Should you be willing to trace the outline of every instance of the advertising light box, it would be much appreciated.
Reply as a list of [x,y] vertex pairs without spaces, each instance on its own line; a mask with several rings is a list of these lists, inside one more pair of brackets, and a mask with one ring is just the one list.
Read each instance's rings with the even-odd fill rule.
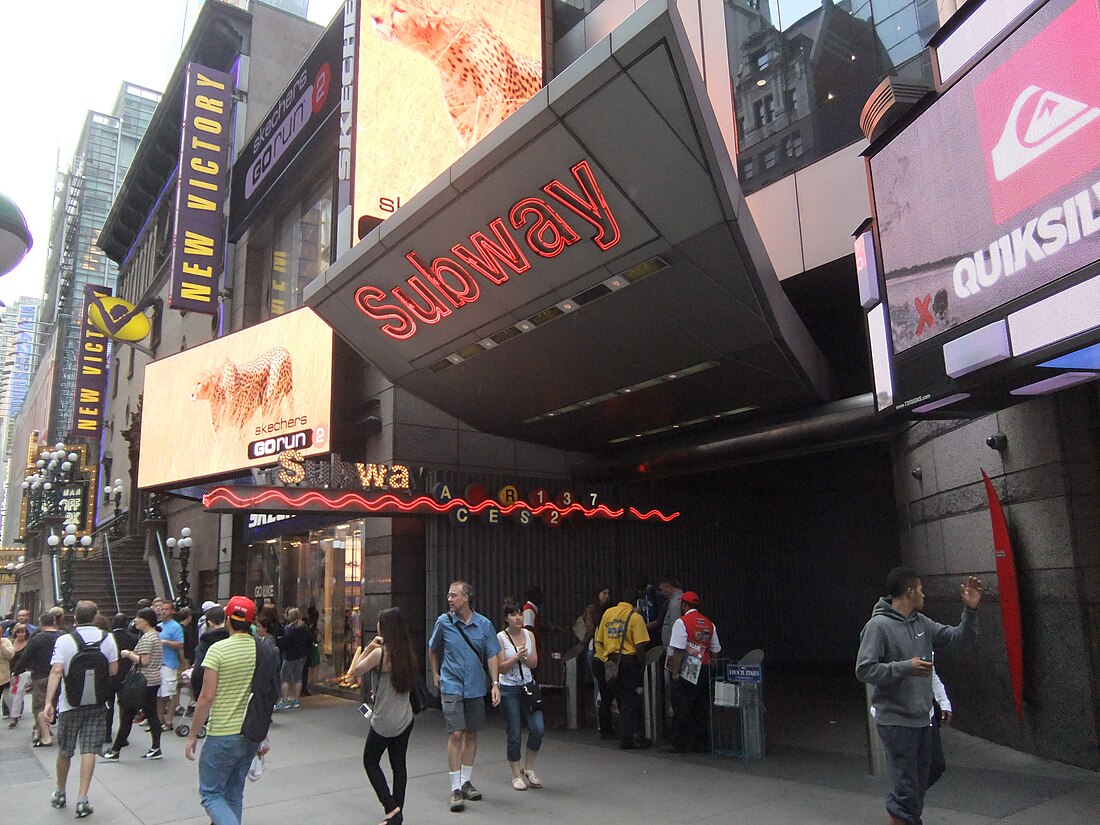
[[894,351],[900,354],[1100,259],[1100,13],[1096,0],[1053,0],[1040,9],[991,54],[958,81],[869,161]]
[[370,228],[388,216],[450,166],[540,89],[543,83],[542,3],[538,0],[496,0],[490,4],[462,0],[424,0],[360,4],[354,162],[354,225]]
[[327,453],[330,449],[333,343],[333,332],[311,309],[302,309],[147,365],[146,369],[138,485],[143,488],[157,488],[271,464],[283,450],[296,450],[304,457]]

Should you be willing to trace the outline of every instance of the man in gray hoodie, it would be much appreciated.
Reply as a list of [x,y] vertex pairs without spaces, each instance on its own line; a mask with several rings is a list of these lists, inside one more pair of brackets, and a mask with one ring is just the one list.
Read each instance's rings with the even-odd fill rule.
[[982,594],[982,582],[973,575],[958,588],[964,607],[959,625],[954,627],[938,623],[921,613],[925,599],[920,578],[911,568],[899,567],[891,571],[887,579],[887,595],[879,600],[861,634],[855,672],[858,680],[873,685],[872,702],[878,734],[884,745],[894,789],[885,798],[890,825],[921,825],[924,797],[928,784],[932,732],[931,728],[933,651],[964,637],[975,639],[977,635],[977,610]]

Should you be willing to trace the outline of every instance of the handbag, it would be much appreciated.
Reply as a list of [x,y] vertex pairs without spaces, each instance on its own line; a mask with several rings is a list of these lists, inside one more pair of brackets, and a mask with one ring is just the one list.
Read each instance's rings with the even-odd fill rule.
[[608,687],[612,687],[616,683],[619,673],[620,660],[629,626],[630,620],[636,611],[632,609],[626,620],[620,640],[619,650],[616,654],[612,654],[604,664],[604,680]]
[[[524,706],[529,715],[542,710],[543,704],[543,699],[540,686],[534,679],[533,673],[528,668],[528,673],[531,673],[531,680],[527,681],[523,676],[524,672],[522,660],[518,664],[520,668],[521,678],[524,678],[522,686],[521,684]],[[505,630],[505,635],[512,644],[518,655],[518,648],[515,644],[510,635]]]
[[410,702],[414,716],[429,708],[437,704],[436,698],[430,691],[427,686],[425,679],[417,673],[414,683],[413,688],[410,693]]
[[126,675],[118,691],[118,703],[124,711],[135,712],[144,706],[147,686],[147,679],[138,667],[133,667]]

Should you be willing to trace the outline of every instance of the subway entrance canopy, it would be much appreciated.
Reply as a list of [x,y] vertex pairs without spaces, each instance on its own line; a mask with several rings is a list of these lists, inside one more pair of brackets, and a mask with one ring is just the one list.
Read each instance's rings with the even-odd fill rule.
[[780,288],[737,181],[684,27],[674,7],[650,0],[437,179],[339,259],[307,294],[307,301],[344,338],[393,382],[481,431],[569,449],[599,452],[647,434],[753,410],[768,413],[818,403],[830,397],[830,377],[825,360]]

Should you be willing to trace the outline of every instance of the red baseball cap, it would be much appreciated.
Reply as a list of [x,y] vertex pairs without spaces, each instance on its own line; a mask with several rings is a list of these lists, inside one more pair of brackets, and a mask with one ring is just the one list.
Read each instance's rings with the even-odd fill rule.
[[681,599],[683,602],[694,605],[698,605],[700,601],[699,595],[694,591],[687,591],[682,594]]
[[244,596],[233,596],[229,601],[226,607],[225,611],[227,618],[230,618],[250,622],[254,620],[256,611],[255,604],[252,600]]

